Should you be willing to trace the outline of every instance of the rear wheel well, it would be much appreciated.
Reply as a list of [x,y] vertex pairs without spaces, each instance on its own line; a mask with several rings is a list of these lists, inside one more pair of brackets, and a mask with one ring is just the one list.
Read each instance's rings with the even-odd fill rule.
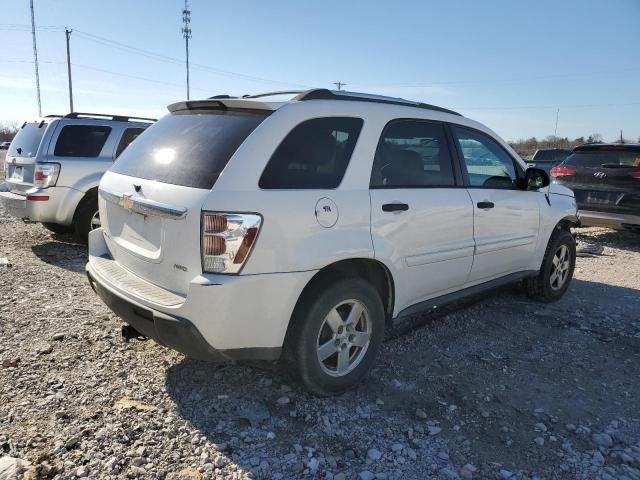
[[96,186],[86,191],[83,197],[78,204],[74,212],[73,221],[75,224],[77,217],[78,213],[83,205],[89,201],[93,201],[97,199],[98,195],[98,187]]
[[387,267],[379,261],[368,259],[348,259],[331,264],[321,269],[307,284],[301,293],[297,303],[296,308],[307,295],[329,283],[336,280],[336,278],[350,278],[354,277],[363,279],[368,282],[376,289],[379,294],[385,309],[386,323],[390,324],[393,312],[394,302],[394,285],[392,276]]

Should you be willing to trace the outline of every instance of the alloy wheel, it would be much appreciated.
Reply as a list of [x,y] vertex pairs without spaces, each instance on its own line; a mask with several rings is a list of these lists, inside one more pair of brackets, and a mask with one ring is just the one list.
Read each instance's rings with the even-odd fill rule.
[[365,356],[370,343],[372,324],[368,311],[363,303],[353,298],[340,303],[330,310],[325,317],[320,329],[317,340],[317,357],[323,371],[331,376],[338,377],[346,375],[352,371],[361,363]]

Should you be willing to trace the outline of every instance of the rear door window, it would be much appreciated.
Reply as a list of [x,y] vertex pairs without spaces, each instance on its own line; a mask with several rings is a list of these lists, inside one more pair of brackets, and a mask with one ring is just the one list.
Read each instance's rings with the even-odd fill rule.
[[307,120],[296,126],[285,138],[271,157],[259,181],[260,189],[336,189],[341,182],[353,152],[363,124],[363,119],[348,117],[324,117]]
[[71,157],[80,157],[91,158],[98,157],[107,140],[112,129],[108,126],[92,125],[66,125],[62,129],[58,137],[54,152],[54,156]]
[[38,122],[36,123],[26,123],[19,129],[11,144],[7,154],[8,156],[23,157],[34,157],[36,154],[41,141],[47,127],[47,124],[43,122]]
[[455,185],[452,157],[450,151],[444,126],[436,123],[412,120],[397,120],[388,125],[385,129],[377,149],[373,166],[370,184],[371,188],[436,187],[447,187]]
[[132,142],[146,129],[143,128],[129,128],[125,129],[116,149],[115,158],[118,158],[127,146]]
[[115,162],[111,170],[124,175],[194,188],[211,189],[222,171],[236,150],[249,135],[266,117],[266,113],[249,113],[233,111],[204,111],[190,110],[173,112],[146,129],[145,134],[129,145]]

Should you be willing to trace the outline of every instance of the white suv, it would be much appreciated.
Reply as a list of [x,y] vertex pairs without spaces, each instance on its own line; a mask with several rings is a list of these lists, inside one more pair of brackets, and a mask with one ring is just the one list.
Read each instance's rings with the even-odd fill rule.
[[523,279],[532,297],[545,301],[559,300],[569,286],[575,263],[575,242],[568,228],[578,222],[575,199],[570,189],[550,184],[545,172],[527,168],[518,155],[490,129],[447,109],[394,98],[318,89],[299,93],[287,102],[267,101],[268,95],[237,98],[226,96],[169,105],[169,112],[126,150],[100,182],[99,199],[102,228],[90,232],[88,275],[92,286],[107,305],[128,324],[122,333],[146,336],[193,357],[215,360],[280,360],[309,389],[318,394],[338,393],[357,383],[371,366],[388,327],[406,318],[482,290]]

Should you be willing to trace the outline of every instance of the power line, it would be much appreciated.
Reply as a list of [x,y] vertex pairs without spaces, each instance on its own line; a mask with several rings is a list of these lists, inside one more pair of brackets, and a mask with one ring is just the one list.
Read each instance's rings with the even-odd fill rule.
[[[74,28],[74,33],[86,39],[98,44],[130,53],[136,54],[154,60],[177,65],[184,65],[184,60],[162,54],[141,48],[136,46],[123,43]],[[299,84],[283,81],[221,69],[198,63],[190,62],[190,67],[202,71],[221,76],[227,76],[244,80],[256,82],[280,85],[286,85],[299,88],[308,88],[308,85]],[[12,27],[22,27],[19,29],[24,30],[25,25],[17,24],[0,24],[0,30],[9,30],[18,29]],[[46,26],[54,31],[64,31],[64,27],[50,26]],[[42,28],[38,26],[38,31]],[[8,26],[12,28],[4,28]]]

